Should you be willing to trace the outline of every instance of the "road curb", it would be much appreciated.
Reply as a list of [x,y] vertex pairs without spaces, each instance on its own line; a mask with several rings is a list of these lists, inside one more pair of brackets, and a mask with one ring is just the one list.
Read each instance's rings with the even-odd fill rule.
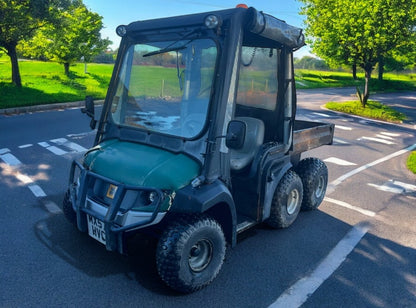
[[[9,108],[4,109],[0,109],[0,115],[12,115],[28,113],[47,111],[54,110],[62,110],[70,108],[80,108],[85,106],[85,101],[78,101],[74,102],[58,103],[53,104],[49,104],[29,106]],[[95,105],[99,105],[103,104],[104,100],[97,100],[96,102],[95,100]]]

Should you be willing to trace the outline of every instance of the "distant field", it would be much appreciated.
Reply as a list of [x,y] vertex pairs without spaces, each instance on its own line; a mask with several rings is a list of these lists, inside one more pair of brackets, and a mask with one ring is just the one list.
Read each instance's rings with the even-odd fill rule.
[[[9,58],[3,55],[0,59],[0,108],[5,108],[84,100],[86,95],[90,95],[97,99],[101,99],[105,97],[111,76],[113,65],[105,64],[88,64],[88,73],[84,74],[84,64],[78,63],[70,67],[71,74],[69,77],[64,75],[64,66],[53,62],[23,61],[19,62],[23,87],[20,89],[11,84],[11,71]],[[350,73],[343,72],[323,71],[295,70],[297,87],[301,89],[331,87],[362,86],[364,82],[362,73],[357,81],[353,80]],[[385,74],[385,80],[381,84],[376,80],[372,80],[372,90],[378,91],[416,90],[416,74]],[[166,84],[158,86],[155,95],[168,94],[171,84],[176,88],[176,72],[172,68],[173,74],[166,74]],[[150,67],[145,69],[148,77],[148,83],[155,82],[160,83],[160,67]],[[263,80],[255,80],[250,83],[250,86],[258,84],[264,88]]]

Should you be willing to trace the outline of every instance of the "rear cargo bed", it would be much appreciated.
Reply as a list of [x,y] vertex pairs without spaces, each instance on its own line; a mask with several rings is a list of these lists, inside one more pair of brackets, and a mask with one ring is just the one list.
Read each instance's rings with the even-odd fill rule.
[[332,144],[333,140],[334,130],[335,124],[316,122],[296,120],[294,125],[293,142],[293,153],[299,153],[307,151],[323,145],[328,145]]

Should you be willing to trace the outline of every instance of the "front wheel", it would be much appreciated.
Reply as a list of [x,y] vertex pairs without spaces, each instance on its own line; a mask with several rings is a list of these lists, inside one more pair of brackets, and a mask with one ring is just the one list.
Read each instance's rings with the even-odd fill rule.
[[167,285],[173,289],[183,293],[188,293],[196,291],[209,284],[218,274],[222,266],[225,255],[226,245],[225,238],[221,226],[213,219],[207,216],[200,217],[196,216],[190,216],[177,220],[168,227],[162,235],[159,241],[156,254],[156,263],[158,272],[161,278]]
[[70,192],[68,188],[64,196],[63,205],[63,213],[67,220],[75,226],[77,225],[77,220],[76,213],[73,209],[71,200],[70,196]]
[[293,170],[289,170],[283,177],[275,190],[271,206],[270,217],[264,222],[273,228],[285,228],[290,226],[295,220],[300,210],[303,196],[303,186],[300,178]]

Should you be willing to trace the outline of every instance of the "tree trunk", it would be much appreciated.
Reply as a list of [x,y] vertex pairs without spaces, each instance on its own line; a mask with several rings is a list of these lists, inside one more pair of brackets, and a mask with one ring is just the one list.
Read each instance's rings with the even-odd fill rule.
[[65,62],[64,65],[65,75],[68,76],[69,76],[69,71],[70,63]]
[[356,80],[357,80],[357,66],[355,62],[352,66],[352,71],[353,79]]
[[12,43],[6,48],[11,61],[12,73],[12,83],[14,83],[18,88],[22,87],[21,77],[19,67],[17,54],[16,49],[16,44]]
[[365,68],[365,84],[363,96],[362,105],[365,108],[370,95],[369,86],[369,85],[371,78],[371,74],[373,69],[372,65],[367,65]]
[[383,80],[384,66],[384,57],[380,55],[378,61],[379,65],[378,72],[378,80],[381,81]]

